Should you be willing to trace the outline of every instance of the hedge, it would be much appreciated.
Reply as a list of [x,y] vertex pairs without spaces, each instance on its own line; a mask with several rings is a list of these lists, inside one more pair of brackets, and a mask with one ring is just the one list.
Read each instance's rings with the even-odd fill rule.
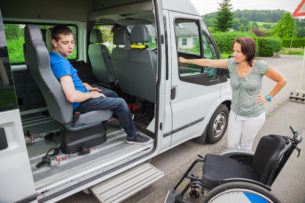
[[[292,47],[294,48],[298,48],[305,47],[305,38],[293,38],[292,41]],[[283,47],[285,47],[290,48],[291,42],[291,38],[284,38],[282,39],[283,43]]]
[[258,53],[259,51],[259,56],[273,56],[274,53],[280,51],[282,47],[282,40],[278,37],[259,37],[258,40],[258,44],[259,48]]
[[233,43],[236,38],[245,37],[250,37],[254,39],[254,41],[257,41],[257,39],[256,35],[252,33],[240,32],[215,32],[217,33],[212,33],[212,35],[221,53],[232,53],[232,47]]
[[254,34],[252,33],[240,32],[215,32],[217,33],[212,33],[212,35],[221,53],[232,53],[232,47],[233,43],[236,38],[245,37],[250,37],[254,39],[256,46],[257,54],[255,55],[262,56],[273,56],[274,53],[280,51],[283,45],[282,44],[282,40],[278,37],[274,36],[270,37],[258,37]]

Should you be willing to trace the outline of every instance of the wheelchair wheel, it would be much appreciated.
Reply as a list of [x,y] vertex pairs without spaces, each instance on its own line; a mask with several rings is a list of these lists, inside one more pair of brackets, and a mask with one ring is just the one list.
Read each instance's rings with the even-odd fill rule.
[[251,183],[239,182],[232,182],[230,183],[226,183],[218,186],[214,188],[210,191],[209,192],[204,201],[204,203],[224,203],[222,202],[231,203],[280,203],[280,201],[268,190],[260,186]]

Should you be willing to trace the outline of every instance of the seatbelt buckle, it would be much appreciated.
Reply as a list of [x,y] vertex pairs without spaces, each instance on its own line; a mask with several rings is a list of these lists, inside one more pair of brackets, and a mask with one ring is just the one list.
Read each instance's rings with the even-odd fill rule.
[[74,112],[73,114],[72,123],[71,121],[71,126],[74,127],[80,116],[80,112]]

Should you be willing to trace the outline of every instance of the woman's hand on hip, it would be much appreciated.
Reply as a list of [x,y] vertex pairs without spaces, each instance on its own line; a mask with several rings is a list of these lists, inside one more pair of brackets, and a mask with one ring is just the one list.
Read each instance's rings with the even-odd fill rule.
[[268,102],[264,96],[260,95],[259,94],[256,98],[256,101],[261,105],[263,105]]

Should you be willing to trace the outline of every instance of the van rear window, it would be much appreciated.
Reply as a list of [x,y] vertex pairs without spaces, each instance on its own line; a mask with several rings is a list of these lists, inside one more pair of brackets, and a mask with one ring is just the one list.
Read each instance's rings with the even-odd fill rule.
[[[11,65],[12,64],[23,64],[25,60],[24,57],[23,49],[24,39],[24,28],[26,24],[12,23],[4,23],[4,30],[6,35],[8,52]],[[47,44],[51,42],[46,42],[46,34],[47,29],[54,27],[54,25],[48,24],[39,24],[40,27],[42,32],[43,38]],[[67,58],[71,60],[76,60],[78,55],[77,54],[77,43],[75,43],[75,47],[73,52],[71,56]],[[77,27],[73,25],[69,25],[69,26],[72,30],[74,34],[75,42],[77,42]]]

